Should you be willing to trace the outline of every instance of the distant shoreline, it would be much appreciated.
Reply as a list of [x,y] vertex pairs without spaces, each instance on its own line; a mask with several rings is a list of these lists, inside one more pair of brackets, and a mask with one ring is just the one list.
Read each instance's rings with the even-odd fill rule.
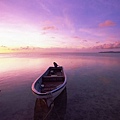
[[104,51],[102,52],[98,52],[101,53],[120,53],[120,51]]

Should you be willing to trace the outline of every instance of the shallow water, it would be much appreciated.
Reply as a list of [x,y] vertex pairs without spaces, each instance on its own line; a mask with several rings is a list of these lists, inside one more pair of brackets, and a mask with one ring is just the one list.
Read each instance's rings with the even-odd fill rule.
[[[120,54],[101,53],[87,54],[71,54],[65,53],[67,54],[54,54],[50,55],[30,54],[0,54],[0,120],[40,120],[44,119],[49,110],[46,110],[40,99],[36,99],[31,90],[31,86],[34,80],[39,76],[50,66],[51,66],[53,61],[56,61],[60,65],[64,66],[65,71],[67,76],[67,85],[66,89],[54,102],[54,107],[51,108],[49,114],[45,120],[87,120],[120,120],[120,86],[119,88],[120,82]],[[42,109],[42,115],[45,116],[41,118],[41,111]]]

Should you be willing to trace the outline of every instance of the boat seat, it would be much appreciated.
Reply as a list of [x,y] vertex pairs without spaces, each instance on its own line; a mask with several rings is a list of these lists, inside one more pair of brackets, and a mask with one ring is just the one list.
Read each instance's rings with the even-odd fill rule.
[[65,78],[64,76],[43,76],[42,78],[44,82],[48,82],[46,81],[51,82],[53,82],[56,81],[54,82],[59,81],[63,82]]

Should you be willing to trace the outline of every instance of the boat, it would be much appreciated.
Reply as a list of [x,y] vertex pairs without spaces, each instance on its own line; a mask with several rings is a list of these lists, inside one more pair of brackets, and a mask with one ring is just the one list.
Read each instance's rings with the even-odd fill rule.
[[48,99],[46,98],[51,98],[52,101],[63,91],[66,86],[67,81],[66,79],[66,75],[62,66],[56,65],[58,64],[54,62],[54,66],[52,67],[51,65],[46,71],[46,72],[35,80],[32,85],[32,90],[35,95],[37,95],[38,98],[43,98]]

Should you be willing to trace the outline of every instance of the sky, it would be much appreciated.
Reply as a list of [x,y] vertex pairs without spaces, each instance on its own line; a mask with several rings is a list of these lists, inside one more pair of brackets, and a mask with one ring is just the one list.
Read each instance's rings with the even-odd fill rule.
[[56,51],[61,52],[68,51],[72,52],[76,51],[79,52],[100,51],[115,50],[120,51],[120,0],[0,0],[0,53],[5,52],[17,52],[24,51],[29,52]]

